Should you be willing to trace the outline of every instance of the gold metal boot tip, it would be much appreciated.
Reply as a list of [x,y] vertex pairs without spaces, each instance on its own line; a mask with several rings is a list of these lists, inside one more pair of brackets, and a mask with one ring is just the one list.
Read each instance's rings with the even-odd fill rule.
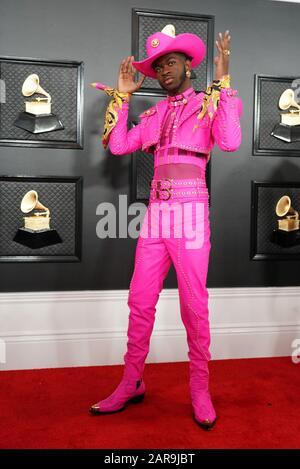
[[100,413],[100,407],[96,404],[95,404],[91,406],[89,410],[90,413],[96,414]]
[[207,431],[210,431],[214,426],[217,420],[217,417],[212,421],[208,419],[202,420],[204,421],[199,421],[195,418],[194,418],[197,424],[203,429]]

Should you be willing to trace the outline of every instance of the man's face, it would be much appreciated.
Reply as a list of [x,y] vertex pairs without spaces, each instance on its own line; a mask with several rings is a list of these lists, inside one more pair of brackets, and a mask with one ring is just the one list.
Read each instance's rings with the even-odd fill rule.
[[156,73],[157,79],[159,83],[162,88],[169,92],[180,89],[187,79],[186,74],[186,65],[190,62],[185,59],[183,55],[175,53],[169,53],[159,58],[154,62],[152,67]]

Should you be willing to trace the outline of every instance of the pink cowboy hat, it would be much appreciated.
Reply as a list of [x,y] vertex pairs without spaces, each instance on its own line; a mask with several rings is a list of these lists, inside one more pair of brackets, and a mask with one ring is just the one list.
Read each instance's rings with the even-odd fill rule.
[[139,71],[145,75],[152,78],[156,78],[156,73],[152,67],[153,62],[158,58],[172,52],[181,52],[192,58],[191,65],[192,68],[196,68],[202,61],[206,53],[206,47],[203,41],[197,35],[189,33],[185,33],[175,36],[175,29],[173,25],[166,25],[161,32],[157,32],[148,37],[146,45],[146,49],[148,57],[141,61],[133,61],[133,66]]

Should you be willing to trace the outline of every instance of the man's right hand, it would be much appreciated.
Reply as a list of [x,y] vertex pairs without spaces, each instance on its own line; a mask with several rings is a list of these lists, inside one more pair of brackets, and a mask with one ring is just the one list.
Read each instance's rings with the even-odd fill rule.
[[129,56],[122,61],[120,65],[119,71],[118,82],[118,86],[117,88],[119,92],[128,93],[133,93],[137,91],[141,86],[146,77],[143,75],[139,81],[135,82],[135,77],[137,70],[133,67],[132,63],[134,59],[134,56]]

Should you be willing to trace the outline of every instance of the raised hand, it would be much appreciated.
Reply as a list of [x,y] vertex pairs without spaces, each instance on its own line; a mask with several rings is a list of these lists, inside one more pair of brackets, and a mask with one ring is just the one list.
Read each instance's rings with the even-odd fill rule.
[[215,80],[221,79],[223,75],[227,75],[229,72],[229,68],[230,46],[230,41],[231,37],[228,30],[224,34],[219,33],[218,41],[216,39],[216,46],[218,51],[218,55],[214,58],[215,70]]
[[144,75],[139,81],[135,82],[135,77],[137,70],[133,67],[132,63],[134,59],[134,56],[129,56],[122,61],[120,65],[119,71],[118,82],[118,91],[126,93],[133,93],[137,91],[141,86],[145,79]]

